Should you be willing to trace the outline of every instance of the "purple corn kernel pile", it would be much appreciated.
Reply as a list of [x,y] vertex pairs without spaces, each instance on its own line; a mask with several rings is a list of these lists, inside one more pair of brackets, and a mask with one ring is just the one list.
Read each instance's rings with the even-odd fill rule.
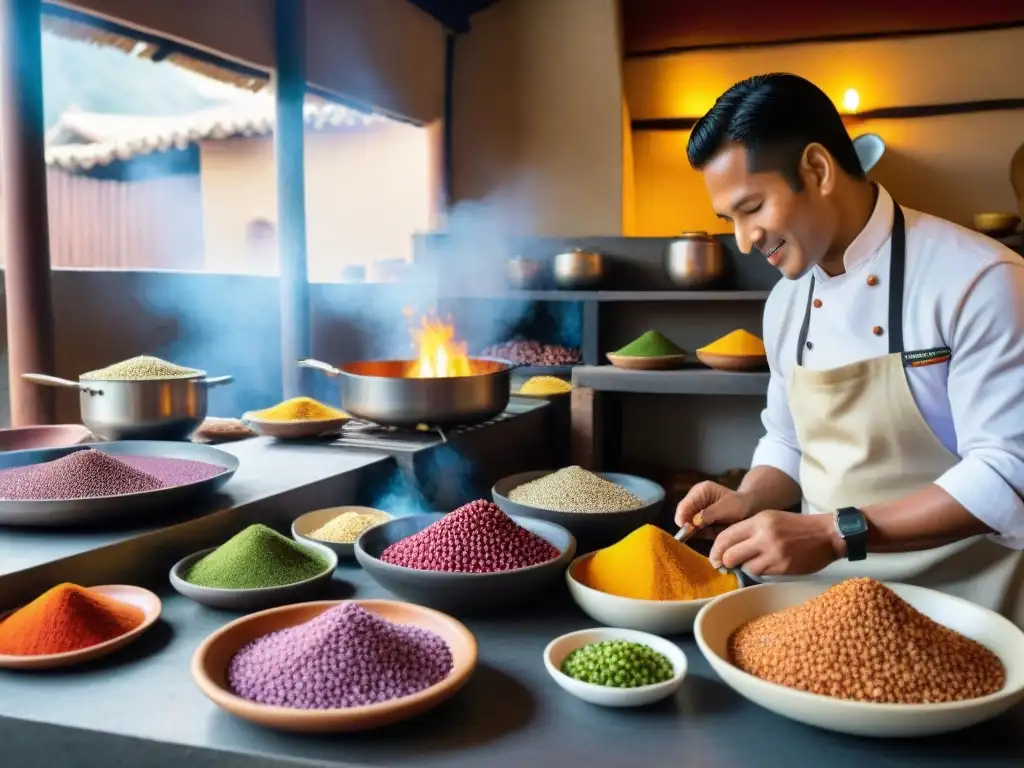
[[418,533],[393,543],[382,552],[380,559],[388,564],[422,570],[473,573],[489,573],[507,571],[537,565],[555,559],[562,553],[548,541],[517,524],[495,504],[478,499],[457,509]]
[[449,675],[454,665],[450,649],[441,637],[425,629],[388,622],[368,612],[356,603],[345,602],[300,625],[268,634],[243,646],[229,662],[228,685],[239,696],[261,704],[302,709],[329,709],[354,707],[384,702],[414,694],[440,682]]
[[75,452],[53,461],[0,471],[0,500],[65,500],[122,495],[152,491],[192,482],[214,476],[224,471],[222,467],[203,462],[149,457],[132,457],[116,458],[93,448]]

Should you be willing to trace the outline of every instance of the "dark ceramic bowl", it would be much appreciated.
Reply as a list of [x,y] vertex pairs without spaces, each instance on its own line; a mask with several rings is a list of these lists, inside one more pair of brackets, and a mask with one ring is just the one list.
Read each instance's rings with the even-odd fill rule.
[[598,472],[599,477],[622,486],[635,496],[645,502],[645,506],[635,510],[615,512],[573,513],[542,509],[511,501],[507,495],[519,486],[550,474],[556,470],[543,470],[521,473],[504,478],[493,486],[491,495],[496,505],[511,516],[541,519],[558,525],[568,530],[579,541],[579,551],[584,552],[605,547],[617,542],[642,525],[654,522],[660,511],[665,497],[665,491],[658,483],[641,477],[626,474]]
[[564,579],[563,573],[577,550],[573,535],[559,525],[532,518],[513,518],[516,523],[548,541],[560,551],[560,556],[542,564],[504,572],[478,574],[421,570],[392,565],[378,559],[384,550],[393,543],[417,533],[443,518],[443,514],[418,514],[398,518],[369,529],[361,534],[355,544],[355,557],[366,572],[383,587],[401,599],[450,613],[464,614],[495,610],[525,603]]

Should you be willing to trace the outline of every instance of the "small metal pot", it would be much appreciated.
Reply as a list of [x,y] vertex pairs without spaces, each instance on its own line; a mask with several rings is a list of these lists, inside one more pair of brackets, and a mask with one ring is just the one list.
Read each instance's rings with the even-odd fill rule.
[[474,373],[468,376],[433,378],[411,378],[403,375],[415,365],[415,360],[390,360],[354,362],[337,367],[315,360],[299,360],[298,366],[313,368],[340,378],[341,404],[345,411],[358,418],[383,426],[414,428],[421,424],[433,427],[448,427],[474,424],[486,421],[506,410],[510,397],[510,362],[486,358],[470,358]]
[[598,287],[605,276],[605,264],[604,257],[598,253],[577,248],[571,251],[558,254],[554,257],[553,270],[556,285],[562,289],[588,289]]
[[87,380],[78,382],[46,375],[30,373],[22,375],[24,379],[39,384],[80,390],[80,410],[82,422],[92,433],[105,440],[182,440],[188,438],[199,426],[207,416],[207,390],[211,387],[230,384],[233,380],[232,376],[208,377],[204,374],[188,378],[133,380]]
[[725,254],[719,241],[705,232],[683,232],[679,238],[670,243],[667,250],[665,264],[669,279],[675,286],[685,289],[705,288],[714,284],[724,277],[726,270]]

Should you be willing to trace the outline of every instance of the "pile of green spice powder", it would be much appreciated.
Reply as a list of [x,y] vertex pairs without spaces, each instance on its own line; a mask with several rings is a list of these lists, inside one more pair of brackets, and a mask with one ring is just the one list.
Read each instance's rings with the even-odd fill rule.
[[185,575],[185,581],[198,586],[225,589],[251,589],[276,587],[296,583],[321,574],[328,566],[327,561],[303,548],[270,528],[261,524],[255,524],[246,528],[191,566]]
[[644,644],[621,640],[609,640],[589,644],[570,653],[562,662],[561,671],[568,676],[580,681],[598,685],[622,688],[635,688],[664,682],[671,679],[674,673],[672,664],[667,657]]
[[656,357],[678,355],[682,355],[686,352],[657,330],[650,330],[612,354],[628,357]]

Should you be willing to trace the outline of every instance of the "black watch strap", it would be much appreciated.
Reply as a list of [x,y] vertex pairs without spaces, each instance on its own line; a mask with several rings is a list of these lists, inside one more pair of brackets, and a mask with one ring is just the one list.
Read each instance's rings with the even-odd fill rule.
[[858,561],[866,559],[867,553],[867,540],[868,528],[866,518],[862,511],[854,507],[848,507],[837,510],[835,517],[835,522],[838,533],[846,541],[847,551],[847,560],[852,561]]

